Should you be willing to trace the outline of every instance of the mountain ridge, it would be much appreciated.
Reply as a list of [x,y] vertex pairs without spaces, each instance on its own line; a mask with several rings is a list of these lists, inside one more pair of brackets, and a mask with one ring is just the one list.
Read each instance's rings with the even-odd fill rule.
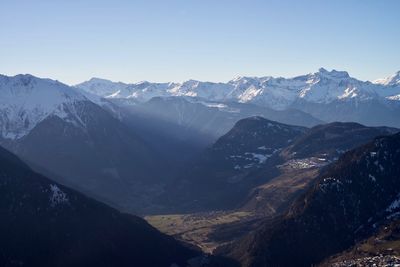
[[[386,98],[400,94],[400,87],[398,88],[391,83],[363,81],[353,78],[345,71],[339,71],[335,70],[329,71],[321,67],[317,72],[311,73],[290,78],[276,77],[267,76],[263,77],[237,77],[225,83],[221,82],[205,82],[194,80],[189,80],[182,83],[158,83],[144,82],[129,84],[111,82],[111,84],[122,86],[124,90],[132,92],[129,94],[121,95],[118,91],[108,94],[102,93],[102,97],[117,98],[125,97],[126,98],[149,99],[149,95],[147,91],[151,91],[151,96],[183,96],[204,98],[209,100],[222,101],[233,100],[245,103],[249,102],[262,104],[277,109],[281,109],[289,107],[296,99],[305,99],[312,102],[321,103],[328,103],[338,99],[354,98],[355,97],[361,99],[379,96],[379,97]],[[90,80],[74,86],[83,90],[87,91],[96,87]],[[333,84],[328,91],[323,91],[328,81]],[[392,90],[382,90],[390,84]],[[95,82],[100,82],[97,78]],[[332,90],[337,90],[331,94]],[[381,80],[388,80],[388,78]]]
[[71,123],[83,126],[81,120],[76,112],[76,106],[83,102],[89,101],[85,96],[78,91],[66,85],[54,80],[37,78],[31,75],[17,75],[13,77],[3,76],[0,76],[0,125],[1,137],[9,139],[20,139],[29,133],[37,124],[50,115],[55,115]]
[[0,223],[1,247],[0,266],[114,266],[169,266],[175,263],[184,267],[191,258],[201,256],[200,252],[191,249],[179,243],[172,238],[160,233],[141,218],[120,212],[34,172],[15,155],[0,147],[0,213],[2,217]]
[[295,202],[286,214],[274,220],[267,222],[259,230],[245,238],[230,252],[233,257],[240,260],[244,266],[309,266],[317,263],[334,254],[351,247],[359,240],[368,237],[375,232],[377,227],[393,219],[397,219],[399,208],[399,198],[398,191],[400,187],[397,177],[400,171],[398,164],[400,153],[400,133],[376,138],[369,143],[343,154],[338,161],[327,167],[318,178],[312,187]]
[[[180,83],[157,83],[145,82],[130,84],[124,84],[120,90],[108,91],[110,86],[99,84],[99,90],[105,90],[109,93],[99,93],[102,97],[111,101],[122,100],[132,105],[145,102],[155,97],[167,98],[172,97],[184,98],[193,101],[212,102],[220,106],[230,103],[250,104],[278,111],[296,110],[304,112],[319,120],[326,122],[340,121],[347,122],[353,121],[370,126],[379,126],[383,124],[387,126],[400,127],[400,119],[398,115],[400,111],[400,87],[398,73],[380,81],[376,82],[364,81],[351,77],[346,71],[328,70],[321,68],[316,72],[289,78],[267,76],[263,77],[237,77],[227,82],[206,82],[191,80]],[[74,86],[80,90],[86,92],[96,90],[96,83],[85,82]]]

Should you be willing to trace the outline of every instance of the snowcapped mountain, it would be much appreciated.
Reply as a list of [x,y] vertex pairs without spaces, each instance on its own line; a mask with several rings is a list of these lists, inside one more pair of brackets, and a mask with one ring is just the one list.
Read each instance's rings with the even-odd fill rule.
[[83,125],[76,111],[77,104],[87,100],[81,93],[68,86],[56,81],[45,79],[40,79],[30,75],[19,75],[12,77],[0,75],[0,136],[4,138],[13,139],[18,139],[29,133],[37,124],[50,115],[56,116],[76,125]]
[[375,81],[374,82],[374,83],[379,85],[383,85],[386,87],[385,90],[388,99],[393,100],[400,100],[400,71],[399,71],[395,73],[395,74],[383,79],[379,79]]
[[366,99],[376,97],[378,94],[379,88],[367,82],[363,82],[350,77],[348,73],[344,71],[331,70],[330,72],[322,68],[318,72],[292,78],[275,78],[269,77],[257,79],[241,78],[228,82],[235,87],[236,97],[239,102],[251,102],[276,109],[284,109],[288,108],[295,102],[299,100],[315,103],[330,103],[336,100],[342,100],[352,98]]
[[[59,182],[70,186],[126,209],[133,209],[132,204],[142,207],[140,194],[144,193],[145,182],[152,184],[150,177],[157,176],[149,167],[157,163],[156,157],[149,145],[110,111],[92,101],[74,88],[53,80],[39,78],[29,75],[18,75],[13,77],[0,76],[0,144],[25,160],[35,170],[53,177]],[[135,202],[127,199],[135,197]],[[137,193],[132,192],[137,189]]]
[[160,96],[167,96],[169,95],[168,91],[176,86],[174,83],[152,83],[145,81],[132,84],[128,84],[120,82],[113,82],[108,80],[97,78],[93,78],[88,81],[82,83],[76,86],[77,87],[85,92],[90,94],[95,95],[106,98],[116,99],[121,98],[131,99],[141,101],[147,101],[153,97]]
[[84,82],[79,85],[79,87],[85,91],[85,92],[103,97],[107,97],[120,91],[125,90],[127,86],[129,85],[121,82],[114,82],[104,79],[97,78],[93,78],[88,81]]
[[[166,91],[167,86],[173,88],[174,84],[152,84],[144,82],[133,85],[115,84],[97,79],[90,80],[97,85],[92,88],[88,85],[87,90],[79,90],[56,81],[38,78],[30,75],[19,75],[12,77],[0,76],[0,144],[24,159],[37,171],[56,178],[57,181],[87,193],[122,209],[137,212],[152,208],[147,192],[152,190],[152,195],[158,194],[169,176],[162,169],[172,169],[170,161],[164,160],[173,158],[168,150],[180,151],[186,147],[202,147],[226,132],[239,120],[245,117],[255,115],[270,117],[290,123],[312,125],[322,122],[302,112],[275,111],[246,104],[235,103],[235,106],[221,105],[217,102],[198,100],[189,96],[154,98],[150,101],[143,100]],[[176,159],[180,166],[182,158],[178,153]],[[133,97],[131,90],[134,86],[136,90]],[[129,103],[118,106],[119,101]],[[131,99],[137,104],[132,106]],[[117,98],[124,95],[128,98]],[[187,82],[188,92],[190,87]]]
[[379,84],[389,86],[400,86],[400,71],[397,71],[395,74],[383,79],[379,79],[374,81],[375,84]]
[[327,122],[339,121],[346,122],[356,122],[370,126],[387,126],[400,127],[400,119],[398,115],[400,111],[400,71],[388,78],[372,82],[359,80],[350,76],[347,72],[334,70],[329,71],[321,67],[317,72],[291,78],[257,77],[238,77],[226,83],[203,82],[192,80],[181,83],[156,83],[144,82],[133,84],[114,83],[106,80],[94,79],[75,86],[86,93],[96,94],[107,99],[117,101],[126,105],[134,105],[145,102],[154,97],[178,97],[205,104],[211,102],[215,105],[221,106],[230,103],[253,104],[261,107],[279,111],[298,110],[307,113],[317,119]]
[[212,101],[234,101],[244,103],[254,103],[279,110],[289,108],[296,100],[302,100],[313,103],[330,103],[337,100],[357,99],[362,101],[377,98],[386,98],[391,99],[395,96],[400,94],[400,87],[393,87],[399,83],[399,73],[384,80],[372,83],[358,80],[349,76],[348,72],[332,70],[332,72],[322,68],[317,72],[292,78],[254,77],[238,77],[226,83],[221,83],[203,82],[192,80],[181,83],[156,83],[144,82],[132,84],[113,83],[107,80],[93,79],[76,86],[85,91],[109,98],[132,98],[140,100],[147,100],[155,96],[181,96],[203,98]]

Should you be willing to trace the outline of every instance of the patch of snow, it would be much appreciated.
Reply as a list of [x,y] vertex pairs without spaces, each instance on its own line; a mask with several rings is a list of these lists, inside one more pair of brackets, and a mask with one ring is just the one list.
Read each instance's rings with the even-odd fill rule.
[[341,191],[343,184],[339,179],[332,177],[326,177],[328,178],[324,178],[322,182],[319,184],[319,188],[320,188],[322,192],[326,193],[328,189],[334,189],[339,192],[340,191]]
[[374,176],[370,174],[368,175],[370,179],[374,182],[376,182],[376,180],[375,176]]
[[198,103],[200,103],[208,107],[216,108],[221,109],[227,108],[227,105],[225,104],[220,103],[206,102],[201,101]]
[[391,212],[399,208],[400,206],[400,193],[397,197],[386,209],[387,212]]
[[255,165],[252,163],[250,164],[246,164],[248,165],[243,166],[243,168],[247,169],[250,168],[251,168]]
[[379,165],[379,169],[382,173],[384,171],[384,167],[380,164]]
[[399,95],[395,95],[387,97],[387,99],[392,100],[399,101],[400,99],[400,93]]
[[60,204],[68,203],[69,201],[67,196],[65,192],[64,192],[55,184],[51,184],[50,187],[50,206],[53,207],[54,207]]
[[252,153],[246,152],[245,155],[251,155],[254,159],[258,160],[258,163],[261,164],[263,163],[272,156],[272,154],[268,155],[259,154],[255,153]]

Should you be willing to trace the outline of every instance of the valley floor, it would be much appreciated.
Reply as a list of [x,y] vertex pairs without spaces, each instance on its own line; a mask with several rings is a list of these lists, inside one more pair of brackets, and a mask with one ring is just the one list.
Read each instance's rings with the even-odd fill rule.
[[279,167],[281,174],[268,182],[257,187],[250,193],[247,201],[240,209],[234,210],[202,212],[187,214],[173,214],[153,215],[145,216],[144,219],[153,226],[164,233],[173,236],[177,239],[195,246],[199,248],[206,253],[212,254],[215,249],[236,240],[252,231],[256,229],[260,223],[275,216],[285,211],[296,197],[304,191],[315,178],[318,174],[321,166],[314,164],[300,167],[289,163],[296,161],[290,161]]
[[[161,231],[180,240],[198,247],[204,252],[212,254],[215,249],[220,246],[232,241],[241,235],[235,229],[235,225],[240,224],[245,224],[250,225],[256,223],[260,218],[252,212],[238,211],[215,211],[213,212],[207,212],[188,214],[174,214],[164,215],[146,216],[145,219],[152,225]],[[228,231],[224,235],[222,228]]]

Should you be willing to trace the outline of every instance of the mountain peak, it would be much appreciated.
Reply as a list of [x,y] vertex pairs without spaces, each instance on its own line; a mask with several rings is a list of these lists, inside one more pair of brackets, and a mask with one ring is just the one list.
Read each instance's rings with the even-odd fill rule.
[[318,72],[321,73],[328,73],[329,71],[322,67],[320,68],[319,68]]
[[31,79],[38,78],[30,74],[18,74],[14,76],[14,78],[23,79]]
[[22,74],[11,77],[7,76],[1,76],[0,87],[0,105],[7,111],[0,114],[0,125],[7,125],[9,120],[13,123],[0,130],[0,136],[13,139],[22,137],[30,131],[34,126],[45,118],[50,115],[56,115],[61,118],[65,118],[72,114],[68,114],[67,110],[74,105],[74,103],[87,100],[81,93],[66,85],[54,80],[38,78],[29,74]]
[[395,74],[391,76],[392,79],[390,80],[395,81],[399,82],[400,80],[400,70],[396,72],[395,73]]
[[397,71],[392,75],[386,78],[379,79],[374,81],[375,84],[379,84],[389,86],[400,86],[400,71]]
[[333,71],[329,71],[322,67],[318,70],[317,74],[334,78],[348,78],[350,77],[348,73],[349,72],[343,71],[338,71],[334,69],[331,70]]
[[190,80],[184,81],[182,84],[183,87],[187,86],[188,87],[197,87],[201,82],[197,80],[191,79]]
[[109,80],[105,79],[96,77],[92,77],[92,78],[87,81],[90,82],[112,82]]
[[151,83],[148,81],[145,80],[137,82],[136,81],[135,85],[148,85]]
[[[81,84],[106,84],[108,85],[116,83],[118,84],[122,84],[122,82],[116,82],[106,79],[97,77],[93,77],[91,78],[87,81],[86,81]],[[77,86],[79,86],[78,84]]]
[[13,76],[1,75],[0,77],[3,81],[8,82],[18,83],[23,85],[25,86],[35,80],[46,80],[34,76],[30,74],[20,74]]
[[291,126],[286,124],[271,120],[265,118],[261,116],[252,116],[240,120],[236,123],[232,129],[235,130],[244,130],[249,131],[249,129],[257,130],[262,129],[275,128],[281,130],[285,128],[289,128],[296,129],[296,131],[302,131],[303,127]]

